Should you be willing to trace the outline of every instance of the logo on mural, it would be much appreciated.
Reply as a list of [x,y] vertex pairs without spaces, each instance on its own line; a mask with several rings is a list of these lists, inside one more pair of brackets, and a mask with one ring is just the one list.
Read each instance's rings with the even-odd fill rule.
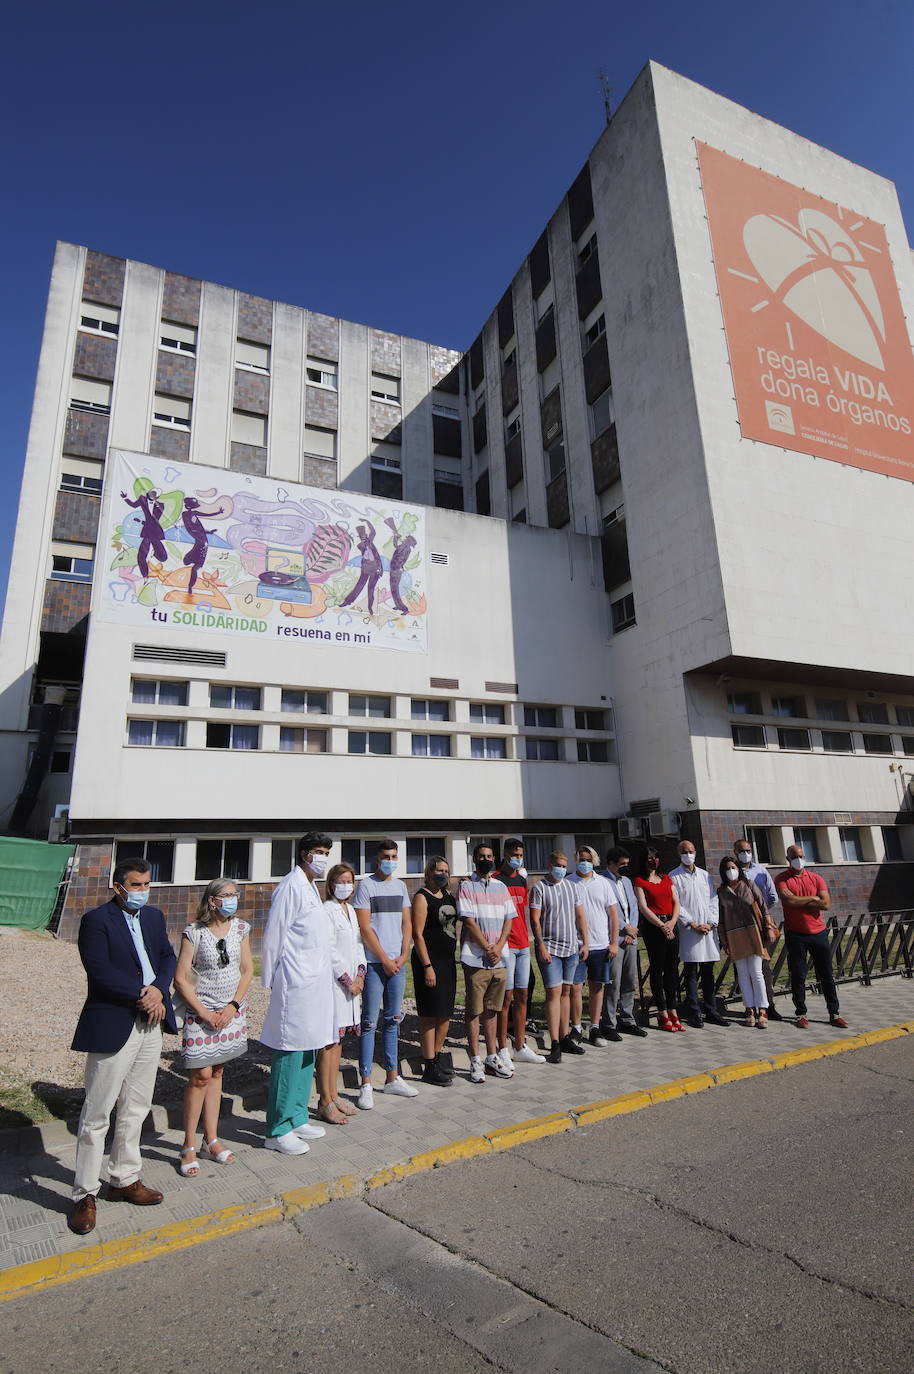
[[100,589],[96,613],[104,620],[162,624],[185,629],[291,639],[302,638],[425,653],[427,608],[423,511],[361,495],[290,485],[194,465],[178,465],[150,457],[116,452],[111,455],[106,482],[106,503],[111,555]]
[[914,475],[911,408],[914,395],[914,363],[884,226],[700,143],[699,159],[742,435],[910,480]]

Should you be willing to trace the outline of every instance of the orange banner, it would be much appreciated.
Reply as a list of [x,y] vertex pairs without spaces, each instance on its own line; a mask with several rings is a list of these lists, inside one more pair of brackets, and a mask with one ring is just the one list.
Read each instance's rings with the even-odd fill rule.
[[883,226],[704,144],[698,144],[699,161],[742,436],[907,480],[914,479],[914,358]]

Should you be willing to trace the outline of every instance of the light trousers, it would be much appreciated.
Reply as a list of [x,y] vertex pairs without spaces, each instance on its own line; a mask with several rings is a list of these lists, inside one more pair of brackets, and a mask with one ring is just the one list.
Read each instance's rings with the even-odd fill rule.
[[634,1003],[638,985],[638,965],[637,942],[630,945],[620,944],[619,951],[610,961],[610,980],[605,987],[601,1023],[609,1028],[616,1028],[617,1013],[625,1023],[634,1022]]
[[123,1048],[115,1053],[87,1053],[85,1072],[85,1102],[79,1119],[72,1199],[78,1201],[88,1194],[95,1195],[99,1192],[105,1141],[113,1108],[117,1107],[116,1127],[108,1164],[108,1179],[115,1187],[125,1187],[139,1179],[141,1171],[140,1138],[142,1126],[150,1110],[162,1048],[162,1025],[151,1026],[143,1017],[138,1017]]
[[308,1121],[308,1108],[312,1085],[317,1050],[282,1050],[272,1049],[271,1066],[266,1113],[266,1136],[273,1137],[285,1135]]
[[754,955],[735,960],[742,999],[746,1008],[768,1008],[769,1002],[763,972],[763,960],[761,956]]

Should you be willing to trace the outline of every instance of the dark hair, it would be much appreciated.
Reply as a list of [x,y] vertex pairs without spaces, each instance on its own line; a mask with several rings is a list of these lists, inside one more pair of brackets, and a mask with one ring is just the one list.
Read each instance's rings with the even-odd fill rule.
[[137,857],[120,859],[115,866],[112,875],[112,883],[122,884],[127,875],[132,872],[143,874],[151,872],[151,865],[145,858],[138,856]]
[[431,890],[430,886],[433,873],[440,862],[446,864],[450,874],[450,866],[447,860],[444,856],[434,856],[429,859],[424,868],[423,879],[425,886]]
[[630,859],[630,855],[628,851],[618,846],[614,846],[607,851],[606,856],[606,864],[617,863],[623,859]]
[[386,837],[379,840],[376,844],[374,850],[375,855],[387,850],[392,849],[398,852],[398,846],[395,841]]
[[656,859],[658,870],[660,865],[660,856],[658,850],[652,846],[647,846],[640,857],[638,864],[638,876],[644,879],[648,878],[650,871],[648,864],[650,858]]
[[719,873],[722,882],[727,883],[725,871],[727,867],[735,865],[738,866],[734,857],[731,853],[722,858],[719,865]]
[[314,830],[305,833],[298,842],[296,852],[299,862],[311,850],[315,848],[331,848],[333,842],[331,837],[325,833]]
[[479,854],[482,849],[492,849],[492,845],[487,841],[480,841],[474,848],[472,857],[475,862]]
[[518,848],[525,849],[522,838],[512,837],[505,840],[502,849],[503,857],[507,857],[510,852]]

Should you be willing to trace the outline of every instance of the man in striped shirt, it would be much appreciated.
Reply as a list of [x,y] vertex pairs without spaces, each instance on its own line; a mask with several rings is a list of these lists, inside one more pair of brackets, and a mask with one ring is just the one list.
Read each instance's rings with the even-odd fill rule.
[[[514,903],[504,883],[491,875],[495,865],[493,850],[486,844],[478,844],[473,853],[474,873],[459,885],[457,896],[457,911],[462,923],[461,961],[463,966],[466,990],[465,1013],[467,1040],[471,1063],[470,1079],[475,1083],[484,1083],[486,1073],[502,1078],[510,1078],[514,1071],[509,1060],[504,1060],[497,1054],[496,1017],[503,1006],[506,993],[507,970],[503,951],[516,914]],[[478,1053],[480,1024],[483,1031],[487,1053],[484,1064]]]
[[575,886],[566,881],[567,857],[562,851],[554,851],[550,856],[547,873],[541,881],[535,884],[530,896],[529,912],[537,959],[546,993],[546,1016],[551,1045],[547,1058],[550,1063],[561,1063],[562,1051],[577,1055],[585,1053],[584,1048],[569,1036],[571,991],[579,960],[587,960],[589,949],[586,915]]

